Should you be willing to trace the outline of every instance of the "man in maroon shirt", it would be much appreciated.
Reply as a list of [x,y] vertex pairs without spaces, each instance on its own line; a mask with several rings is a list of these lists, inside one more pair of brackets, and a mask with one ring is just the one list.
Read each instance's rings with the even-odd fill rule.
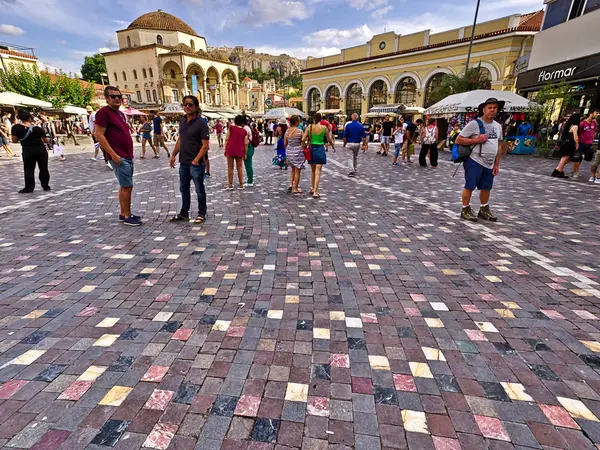
[[101,108],[96,114],[94,135],[102,148],[106,151],[107,159],[114,171],[120,187],[119,194],[120,211],[119,220],[126,225],[133,226],[138,226],[142,225],[141,217],[131,214],[131,198],[133,186],[133,173],[134,169],[133,158],[133,143],[130,133],[130,129],[125,116],[119,109],[122,102],[122,95],[117,87],[109,86],[105,88],[104,93],[108,106]]

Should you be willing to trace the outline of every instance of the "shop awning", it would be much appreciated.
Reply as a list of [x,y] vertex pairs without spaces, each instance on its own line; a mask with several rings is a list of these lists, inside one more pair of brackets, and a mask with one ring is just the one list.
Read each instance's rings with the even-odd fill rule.
[[52,108],[52,103],[40,100],[30,97],[12,92],[6,91],[8,92],[0,92],[0,105],[13,106],[24,106],[46,108]]
[[343,111],[340,109],[321,109],[316,112],[324,115],[328,115],[332,114],[334,115],[343,114]]
[[387,114],[391,117],[397,117],[398,115],[397,113],[393,112],[371,112],[360,115],[363,118],[370,118],[385,117]]
[[425,110],[425,108],[416,106],[410,106],[403,110],[403,113],[408,114],[423,114]]
[[210,119],[221,119],[224,117],[220,115],[220,114],[212,112],[202,112],[202,116],[203,115]]
[[387,104],[383,105],[375,105],[369,109],[368,113],[377,113],[381,114],[390,113],[394,113],[398,114],[404,111],[406,105],[402,104]]

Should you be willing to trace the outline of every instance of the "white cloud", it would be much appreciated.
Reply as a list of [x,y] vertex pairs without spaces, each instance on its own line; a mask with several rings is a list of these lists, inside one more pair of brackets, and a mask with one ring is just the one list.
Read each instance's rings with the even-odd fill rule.
[[389,0],[349,0],[349,4],[352,8],[361,10],[362,9],[372,10],[386,5],[389,3]]
[[365,23],[361,26],[353,29],[341,29],[331,28],[317,31],[309,34],[302,39],[309,44],[313,45],[317,45],[321,44],[326,45],[330,45],[344,47],[348,47],[359,44],[362,44],[371,39],[374,34]]
[[307,58],[309,56],[316,57],[320,57],[334,55],[340,53],[340,48],[336,47],[308,47],[304,46],[300,47],[287,47],[263,46],[256,47],[256,53],[265,53],[275,55],[286,54],[293,57],[303,59]]
[[306,7],[301,1],[285,0],[249,0],[248,5],[247,22],[252,25],[260,27],[272,23],[277,23],[287,25],[291,25],[296,20],[304,20],[313,15],[313,10]]
[[25,33],[23,29],[17,26],[12,25],[8,24],[0,24],[0,34],[3,34],[15,36],[20,36],[24,34]]
[[372,18],[379,18],[384,16],[390,12],[393,8],[391,4],[380,9],[378,9],[372,12],[371,15]]

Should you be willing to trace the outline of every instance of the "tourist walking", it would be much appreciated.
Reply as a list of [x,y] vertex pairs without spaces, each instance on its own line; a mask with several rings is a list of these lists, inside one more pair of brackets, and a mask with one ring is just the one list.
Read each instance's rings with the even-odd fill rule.
[[141,128],[142,136],[141,145],[142,143],[142,152],[141,159],[145,159],[146,145],[149,144],[154,154],[153,158],[159,158],[159,153],[156,147],[153,145],[151,132],[152,130],[152,126],[148,120],[146,119],[143,124]]
[[[600,110],[594,109],[589,111],[587,118],[580,123],[578,132],[580,144],[580,150],[583,156],[586,161],[592,161],[594,157],[593,143],[598,127],[597,121],[600,114]],[[596,182],[596,173],[597,169],[594,169],[592,163],[592,173],[589,182]],[[577,166],[575,170],[578,174],[579,170],[578,164]]]
[[9,138],[11,135],[11,131],[12,125],[10,120],[11,114],[7,113],[2,116],[2,123],[0,123],[0,142],[4,150],[9,157],[15,157],[15,156],[9,146]]
[[255,149],[259,144],[258,131],[255,136],[252,129],[250,126],[250,120],[251,120],[249,116],[243,115],[243,126],[248,136],[248,147],[244,161],[244,165],[247,179],[246,184],[247,187],[252,187],[254,182],[253,159]]
[[285,118],[280,118],[279,123],[275,131],[276,140],[277,144],[276,147],[276,155],[273,160],[273,165],[280,167],[280,170],[288,168],[286,160],[286,150],[285,146],[284,141],[285,134],[287,130],[287,122]]
[[358,122],[358,113],[353,113],[351,117],[351,122],[347,123],[344,129],[343,136],[343,147],[348,148],[351,152],[349,177],[353,177],[356,175],[357,169],[359,151],[362,149],[364,154],[368,149],[366,132],[363,125]]
[[562,136],[561,134],[562,143],[559,149],[559,155],[561,158],[557,166],[551,175],[552,177],[563,178],[569,178],[564,172],[565,166],[570,162],[581,162],[582,156],[578,151],[579,149],[579,140],[578,131],[581,120],[581,115],[578,113],[573,113],[562,128]]
[[118,194],[120,206],[119,221],[130,226],[142,226],[141,218],[131,213],[131,201],[133,186],[133,175],[134,169],[133,156],[133,143],[126,117],[120,110],[123,96],[118,88],[111,86],[107,86],[104,91],[107,106],[103,107],[96,113],[95,130],[95,136],[102,148],[106,151],[109,162],[114,171],[120,188]]
[[394,141],[395,147],[394,156],[392,162],[392,166],[399,166],[398,162],[398,157],[400,156],[402,148],[404,141],[404,129],[402,123],[399,121],[394,130]]
[[392,133],[392,131],[394,128],[394,123],[390,120],[390,116],[386,115],[385,119],[381,125],[380,132],[381,132],[380,141],[381,152],[382,156],[387,156],[389,152]]
[[242,163],[247,154],[249,141],[247,132],[243,127],[243,118],[241,115],[237,115],[234,120],[234,124],[229,126],[225,143],[225,150],[224,154],[227,158],[228,168],[228,190],[233,190],[233,180],[234,164],[237,171],[239,185],[237,189],[244,189],[243,182],[243,170]]
[[180,190],[182,198],[182,205],[179,213],[170,219],[171,222],[190,221],[191,196],[190,189],[193,180],[198,202],[198,214],[193,222],[202,223],[206,220],[207,210],[206,194],[204,182],[205,174],[205,157],[208,151],[210,143],[210,132],[207,123],[199,116],[200,106],[197,97],[190,95],[183,97],[183,106],[186,114],[180,121],[178,138],[170,160],[170,166],[175,169],[176,156],[179,155],[179,168]]
[[45,145],[50,141],[42,128],[33,124],[33,117],[28,110],[20,110],[17,115],[21,123],[11,126],[11,138],[13,143],[20,142],[22,149],[22,158],[23,162],[25,187],[18,192],[21,193],[30,193],[34,191],[35,185],[35,167],[38,166],[40,183],[44,191],[50,191],[51,189],[49,184],[50,176],[48,168],[48,153]]
[[435,123],[435,119],[431,118],[428,121],[428,125],[421,131],[421,148],[419,156],[419,164],[422,168],[427,166],[426,157],[429,152],[431,166],[435,168],[438,164],[438,149],[437,145],[438,139],[438,129]]
[[301,176],[301,172],[304,168],[305,157],[302,144],[302,132],[298,127],[300,120],[299,116],[295,115],[290,117],[290,128],[286,130],[284,141],[286,152],[287,161],[291,167],[291,173],[290,188],[287,189],[295,194],[299,194],[303,192],[299,189],[299,184]]
[[273,121],[269,120],[267,124],[266,129],[266,138],[265,145],[272,145],[273,135],[275,126]]
[[[487,101],[479,105],[478,110],[480,119],[471,121],[465,126],[456,140],[457,145],[472,146],[472,154],[464,161],[465,179],[465,184],[462,196],[462,204],[461,219],[477,222],[478,218],[494,222],[498,220],[489,209],[489,200],[495,176],[499,173],[499,165],[502,148],[502,126],[493,118],[503,109],[505,102],[490,97]],[[470,202],[474,188],[480,189],[480,209],[477,216],[473,213]],[[481,127],[486,133],[481,135]]]
[[155,153],[159,158],[160,154],[160,148],[163,147],[166,151],[169,158],[171,155],[166,145],[165,140],[165,134],[163,128],[163,122],[161,117],[155,112],[153,114],[154,116],[152,120],[153,124],[153,131],[154,133],[153,138],[153,142],[155,149]]
[[325,142],[330,143],[335,153],[335,146],[328,131],[327,127],[321,124],[322,117],[320,113],[315,113],[313,117],[313,122],[304,133],[303,140],[306,146],[310,146],[310,158],[309,163],[311,166],[311,195],[315,198],[320,198],[319,189],[322,167],[326,163]]
[[218,118],[215,125],[215,130],[217,138],[218,143],[218,147],[221,148],[223,147],[223,126],[220,120]]

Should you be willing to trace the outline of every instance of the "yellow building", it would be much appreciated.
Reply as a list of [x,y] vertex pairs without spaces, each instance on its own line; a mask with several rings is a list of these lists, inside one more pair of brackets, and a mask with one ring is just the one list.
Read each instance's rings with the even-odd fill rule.
[[126,29],[116,31],[120,50],[104,53],[110,84],[135,92],[132,100],[137,103],[155,104],[180,102],[183,96],[190,94],[197,96],[201,103],[216,106],[238,107],[238,66],[228,61],[215,58],[208,55],[206,39],[198,34],[188,25],[180,19],[161,10],[142,15],[133,21]]
[[17,65],[22,64],[29,69],[32,68],[38,64],[38,59],[34,54],[32,49],[19,46],[0,45],[0,71],[7,71],[11,65]]
[[[403,104],[408,107],[431,107],[431,94],[448,74],[459,74],[464,68],[472,27],[468,26],[444,32],[433,34],[426,30],[408,35],[401,35],[391,32],[375,35],[367,44],[341,50],[341,54],[320,58],[309,58],[302,74],[303,81],[304,111],[310,115],[320,110],[331,112],[340,110],[349,117],[353,113],[365,114],[375,105]],[[491,82],[492,90],[514,90],[514,78],[513,71],[516,60],[530,52],[534,36],[541,26],[543,10],[530,14],[509,16],[476,25],[470,67],[479,65]]]
[[242,85],[239,91],[239,107],[247,112],[253,112],[261,114],[264,114],[265,110],[266,91],[263,85],[256,80],[247,77],[242,80]]

